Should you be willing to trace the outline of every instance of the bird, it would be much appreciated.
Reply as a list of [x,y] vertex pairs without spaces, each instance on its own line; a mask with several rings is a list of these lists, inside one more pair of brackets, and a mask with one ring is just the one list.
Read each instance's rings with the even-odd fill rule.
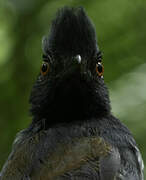
[[121,121],[112,114],[109,93],[103,77],[104,70],[102,53],[99,48],[95,29],[94,25],[83,7],[70,7],[66,6],[61,8],[57,11],[56,16],[53,20],[48,35],[44,36],[42,42],[42,63],[40,71],[34,84],[30,96],[30,109],[32,121],[28,127],[17,134],[13,144],[12,150],[0,173],[0,180],[143,180],[143,162],[141,154],[131,132]]

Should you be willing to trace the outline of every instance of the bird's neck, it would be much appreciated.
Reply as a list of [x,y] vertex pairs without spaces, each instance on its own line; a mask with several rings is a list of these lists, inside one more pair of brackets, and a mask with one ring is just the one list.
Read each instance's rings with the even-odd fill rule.
[[68,123],[78,121],[85,121],[94,118],[98,118],[107,116],[110,112],[110,106],[109,102],[103,99],[103,102],[102,100],[95,97],[92,97],[90,93],[85,91],[79,92],[79,89],[75,89],[72,91],[63,91],[55,95],[52,101],[48,107],[45,107],[44,112],[41,113],[40,117],[36,116],[36,118],[34,115],[34,122],[35,122],[41,119],[45,119],[45,123],[47,127],[61,123]]

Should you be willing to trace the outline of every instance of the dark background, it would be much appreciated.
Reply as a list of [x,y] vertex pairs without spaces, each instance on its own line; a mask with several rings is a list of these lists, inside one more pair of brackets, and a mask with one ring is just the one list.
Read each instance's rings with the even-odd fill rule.
[[11,150],[11,146],[17,132],[27,127],[31,120],[28,110],[29,110],[29,106],[28,101],[31,88],[40,69],[42,52],[41,47],[41,40],[43,36],[48,33],[49,28],[51,21],[55,14],[57,9],[65,5],[78,6],[83,6],[94,23],[95,25],[98,36],[98,42],[104,56],[103,57],[105,71],[104,78],[109,88],[111,99],[113,113],[125,123],[132,132],[142,153],[144,161],[146,161],[146,117],[146,61],[146,0],[141,0],[78,0],[0,0],[0,112],[0,168],[1,168]]

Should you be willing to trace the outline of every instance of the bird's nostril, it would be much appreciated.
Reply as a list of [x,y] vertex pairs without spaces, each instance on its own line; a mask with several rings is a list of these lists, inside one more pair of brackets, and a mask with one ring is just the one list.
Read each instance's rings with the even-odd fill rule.
[[81,65],[81,60],[82,62],[81,57],[80,55],[76,55],[75,57],[75,61],[77,61],[79,65],[80,63]]

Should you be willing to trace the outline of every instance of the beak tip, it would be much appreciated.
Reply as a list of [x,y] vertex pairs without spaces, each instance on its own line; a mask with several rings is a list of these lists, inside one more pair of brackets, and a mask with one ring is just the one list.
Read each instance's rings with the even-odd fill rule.
[[79,55],[76,56],[76,62],[77,60],[78,64],[81,64],[81,56]]

